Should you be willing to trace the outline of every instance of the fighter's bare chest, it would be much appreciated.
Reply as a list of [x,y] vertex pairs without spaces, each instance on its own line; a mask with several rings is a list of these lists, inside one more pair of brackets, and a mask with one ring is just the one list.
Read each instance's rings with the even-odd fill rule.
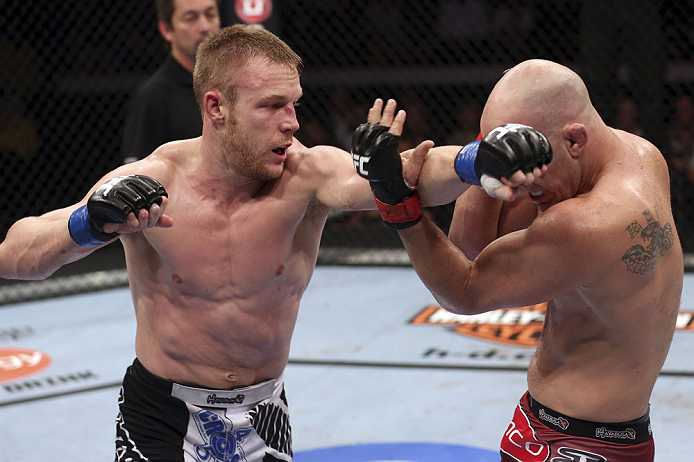
[[262,200],[224,206],[210,201],[191,201],[174,204],[170,211],[174,224],[171,228],[159,231],[151,241],[175,283],[193,286],[198,289],[207,288],[215,292],[215,287],[233,287],[244,291],[254,287],[282,283],[283,277],[290,275],[292,257],[295,251],[297,229],[301,224],[306,211],[306,204],[288,203],[280,199],[269,197]]

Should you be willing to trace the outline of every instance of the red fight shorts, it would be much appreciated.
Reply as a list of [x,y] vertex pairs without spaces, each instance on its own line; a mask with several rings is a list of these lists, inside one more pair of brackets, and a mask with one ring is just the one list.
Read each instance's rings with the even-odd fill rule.
[[515,410],[513,419],[503,437],[500,446],[501,462],[518,462],[653,462],[655,450],[648,413],[640,418],[629,422],[615,423],[601,423],[575,419],[561,414],[537,402],[526,391]]

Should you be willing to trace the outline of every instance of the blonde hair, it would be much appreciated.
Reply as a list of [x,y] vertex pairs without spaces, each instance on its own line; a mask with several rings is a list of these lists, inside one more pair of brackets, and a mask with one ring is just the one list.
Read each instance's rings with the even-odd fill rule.
[[236,98],[236,90],[233,77],[235,72],[243,67],[251,59],[257,57],[265,58],[275,63],[282,64],[294,69],[300,74],[303,70],[303,63],[300,57],[282,40],[267,30],[244,24],[237,24],[221,29],[207,37],[198,47],[193,75],[193,84],[196,97],[202,111],[204,94],[212,89],[218,89],[232,104]]

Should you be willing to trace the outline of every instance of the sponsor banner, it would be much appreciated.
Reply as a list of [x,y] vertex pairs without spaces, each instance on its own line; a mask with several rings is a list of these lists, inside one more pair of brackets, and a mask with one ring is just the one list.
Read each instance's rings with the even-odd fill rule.
[[[536,305],[514,308],[495,310],[475,315],[462,315],[451,313],[436,305],[430,305],[426,307],[410,320],[411,324],[428,325],[436,325],[450,327],[455,332],[470,337],[510,346],[525,347],[536,347],[539,342],[544,322],[547,306],[547,302]],[[694,331],[694,311],[680,311],[676,323],[676,331]]]
[[51,358],[46,354],[38,350],[22,348],[4,348],[0,347],[0,384],[12,381],[20,380],[38,373],[49,367],[51,363]]
[[694,331],[694,311],[683,311],[681,310],[678,315],[676,325],[676,330],[681,331]]
[[0,406],[106,387],[114,387],[114,401],[117,396],[117,386],[121,383],[125,370],[135,357],[134,348],[135,319],[129,289],[122,288],[35,301],[1,307],[0,312],[0,401]]
[[110,383],[104,384],[97,373],[88,369],[83,370],[52,374],[43,374],[39,376],[31,378],[12,381],[0,385],[0,405],[39,399],[42,398],[61,395],[77,391],[118,385],[120,383]]
[[55,368],[54,360],[50,355],[37,349],[9,347],[0,347],[0,405],[37,399],[42,397],[58,395],[82,389],[87,389],[104,384],[98,373],[88,368],[77,370],[67,370],[62,367]]
[[0,328],[0,342],[5,343],[12,341],[26,340],[34,335],[34,330],[32,326],[28,325],[21,325],[17,326],[11,326],[3,328]]
[[547,304],[541,304],[516,308],[501,309],[475,315],[460,315],[448,312],[440,306],[432,305],[426,307],[411,320],[412,324],[438,325],[451,327],[456,333],[479,339],[512,346],[536,347],[539,341],[544,322]]
[[65,345],[49,347],[43,345],[40,349],[23,347],[0,347],[0,406],[54,396],[58,396],[79,391],[120,385],[127,364],[132,362],[133,355],[115,354],[90,351],[76,343],[65,349]]

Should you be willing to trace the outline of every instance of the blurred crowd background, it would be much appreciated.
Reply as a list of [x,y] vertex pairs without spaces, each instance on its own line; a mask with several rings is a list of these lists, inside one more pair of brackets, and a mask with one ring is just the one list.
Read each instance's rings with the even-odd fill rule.
[[[685,252],[694,253],[694,2],[674,0],[632,0],[628,2],[536,0],[264,0],[273,13],[261,24],[281,37],[304,59],[306,69],[301,79],[305,95],[297,112],[301,126],[296,135],[306,145],[329,144],[349,149],[352,130],[365,120],[366,112],[375,97],[394,97],[408,113],[402,149],[428,138],[439,144],[464,144],[474,139],[479,131],[479,116],[488,92],[504,70],[527,58],[543,58],[557,61],[577,71],[587,82],[594,104],[608,124],[646,137],[662,151],[669,165],[676,222]],[[169,51],[157,28],[154,0],[4,0],[0,24],[0,127],[1,189],[0,235],[4,236],[12,222],[26,215],[35,215],[77,202],[102,175],[122,163],[121,142],[127,100],[139,84],[156,70]],[[376,214],[362,212],[331,215],[321,245],[335,249],[400,247],[397,235],[383,226]],[[222,27],[240,21],[235,9],[243,0],[220,0]],[[453,210],[452,204],[428,210],[445,231]]]

